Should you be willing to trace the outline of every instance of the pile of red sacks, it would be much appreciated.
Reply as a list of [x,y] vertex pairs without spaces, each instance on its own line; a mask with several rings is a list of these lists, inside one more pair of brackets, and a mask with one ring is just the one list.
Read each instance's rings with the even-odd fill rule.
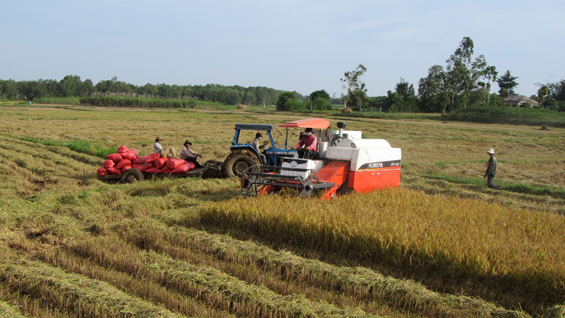
[[152,153],[146,156],[140,157],[137,151],[122,145],[118,148],[117,153],[107,155],[108,159],[103,164],[103,168],[99,168],[96,173],[99,175],[120,175],[127,170],[133,168],[146,173],[152,174],[167,173],[177,174],[184,173],[195,168],[195,164],[181,159],[175,159],[161,158],[158,153]]

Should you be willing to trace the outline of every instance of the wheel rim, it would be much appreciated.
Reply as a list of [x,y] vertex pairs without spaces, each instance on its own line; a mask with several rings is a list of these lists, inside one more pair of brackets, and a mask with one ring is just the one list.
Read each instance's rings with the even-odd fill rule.
[[233,166],[233,173],[239,177],[243,174],[243,171],[250,167],[250,164],[245,160],[239,160],[235,162]]

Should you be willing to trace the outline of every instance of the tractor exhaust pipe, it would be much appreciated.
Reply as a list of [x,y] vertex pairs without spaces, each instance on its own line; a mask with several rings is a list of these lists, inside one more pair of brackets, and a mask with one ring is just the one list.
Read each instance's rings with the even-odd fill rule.
[[339,136],[342,137],[343,137],[343,129],[346,128],[346,123],[344,122],[338,122],[337,125],[339,129]]

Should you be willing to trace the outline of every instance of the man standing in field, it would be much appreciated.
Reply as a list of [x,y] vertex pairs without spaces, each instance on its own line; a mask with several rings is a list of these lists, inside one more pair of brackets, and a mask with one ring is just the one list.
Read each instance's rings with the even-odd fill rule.
[[492,183],[495,176],[496,176],[497,170],[497,160],[494,155],[495,155],[495,152],[493,148],[492,148],[487,151],[487,154],[489,154],[489,160],[487,163],[487,169],[485,173],[484,177],[488,177],[487,182],[487,186],[490,188],[498,190],[502,190],[502,186],[501,185],[497,185]]

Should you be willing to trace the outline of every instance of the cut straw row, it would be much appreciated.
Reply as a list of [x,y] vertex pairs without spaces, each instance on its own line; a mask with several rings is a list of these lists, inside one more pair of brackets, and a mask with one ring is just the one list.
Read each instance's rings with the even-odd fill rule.
[[131,296],[119,290],[108,283],[90,279],[84,276],[66,272],[39,262],[24,261],[16,264],[0,265],[0,278],[4,284],[8,285],[11,290],[24,294],[29,294],[42,299],[47,306],[51,306],[60,311],[72,312],[81,317],[184,317],[136,297]]
[[525,313],[506,309],[488,302],[475,298],[436,293],[427,289],[417,282],[388,277],[363,267],[343,267],[335,266],[316,260],[303,258],[284,251],[279,252],[252,242],[235,240],[225,235],[213,235],[206,232],[177,227],[168,227],[156,222],[143,221],[125,226],[120,231],[123,238],[136,244],[142,241],[146,248],[158,251],[165,251],[168,245],[202,250],[221,259],[230,260],[237,263],[253,263],[266,267],[270,267],[276,272],[283,273],[291,279],[306,281],[323,288],[353,295],[362,299],[376,300],[385,302],[390,306],[401,308],[414,312],[423,312],[434,316],[449,317],[529,317]]

